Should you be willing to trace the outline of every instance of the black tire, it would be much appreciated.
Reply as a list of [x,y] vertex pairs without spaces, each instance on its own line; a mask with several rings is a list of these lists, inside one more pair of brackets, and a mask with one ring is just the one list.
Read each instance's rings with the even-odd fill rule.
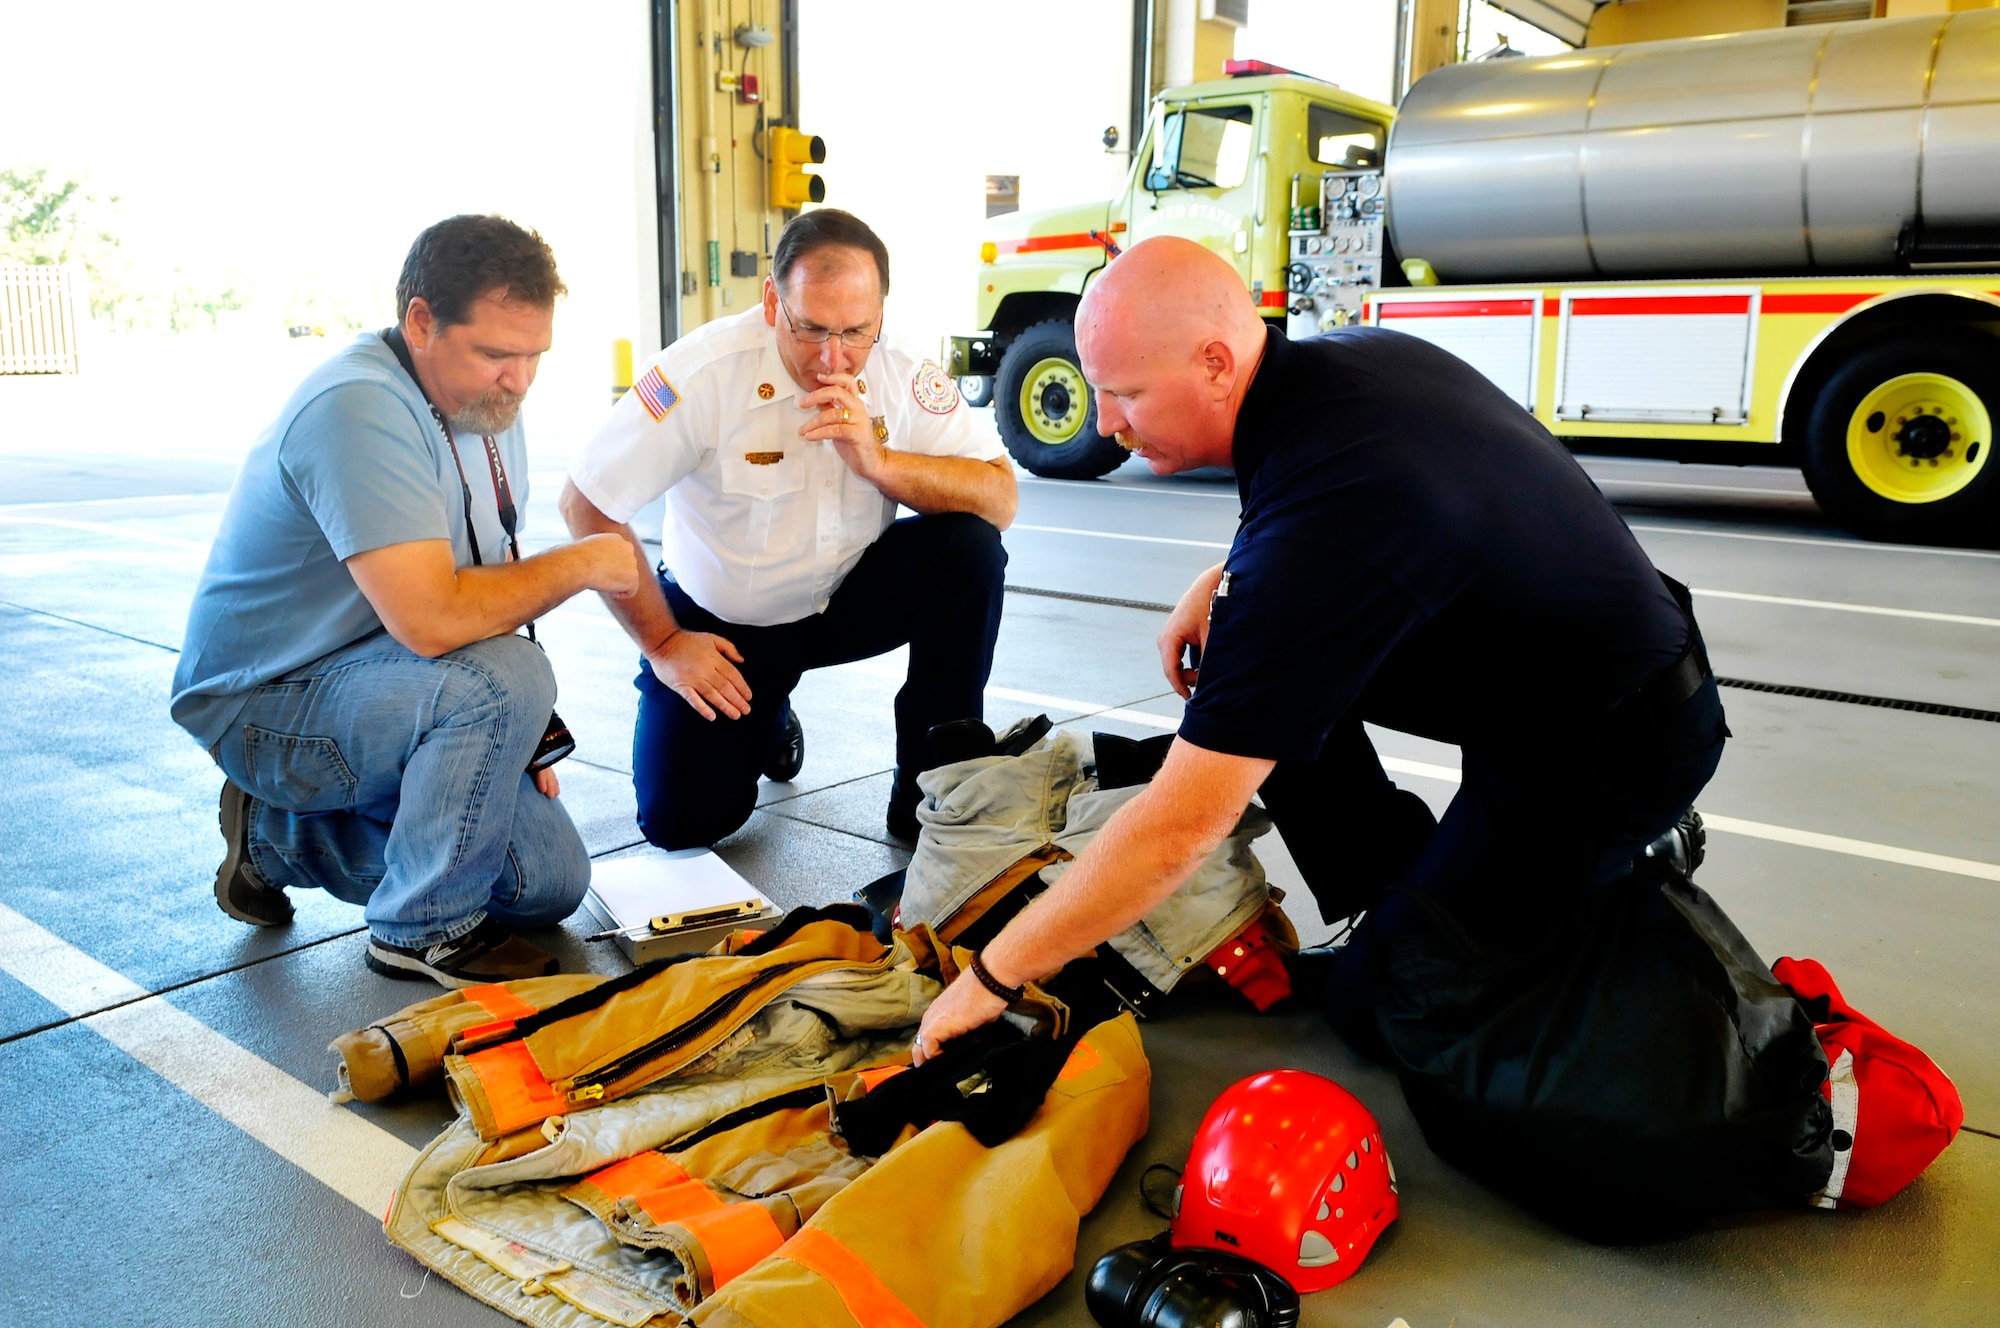
[[1000,437],[1014,460],[1037,477],[1090,480],[1115,470],[1130,455],[1115,442],[1096,433],[1096,402],[1084,379],[1078,359],[1072,325],[1068,320],[1049,320],[1031,326],[1014,339],[1003,356],[994,389],[994,412]]
[[967,405],[976,408],[989,406],[993,399],[993,377],[985,375],[966,375],[958,378],[957,382],[961,397]]
[[1943,328],[1919,333],[1899,333],[1855,351],[1819,392],[1808,415],[1802,470],[1815,499],[1831,519],[1866,539],[1915,543],[1993,543],[2000,532],[2000,460],[1992,460],[2000,418],[2000,340],[1966,328]]

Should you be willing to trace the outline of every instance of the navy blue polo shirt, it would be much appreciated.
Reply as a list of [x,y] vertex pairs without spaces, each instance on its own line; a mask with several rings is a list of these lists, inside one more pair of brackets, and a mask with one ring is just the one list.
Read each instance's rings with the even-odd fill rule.
[[1678,659],[1688,642],[1688,623],[1628,528],[1565,448],[1527,412],[1471,366],[1425,341],[1383,328],[1350,328],[1294,344],[1273,327],[1235,426],[1234,460],[1243,509],[1181,737],[1208,750],[1276,760],[1314,759],[1334,726],[1355,717],[1460,745],[1552,734],[1599,716]]

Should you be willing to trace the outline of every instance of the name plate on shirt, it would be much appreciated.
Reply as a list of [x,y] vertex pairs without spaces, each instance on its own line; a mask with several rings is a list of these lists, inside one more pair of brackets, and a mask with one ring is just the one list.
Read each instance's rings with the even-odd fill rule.
[[748,463],[754,465],[773,465],[782,461],[785,455],[784,451],[759,451],[746,453],[745,458]]

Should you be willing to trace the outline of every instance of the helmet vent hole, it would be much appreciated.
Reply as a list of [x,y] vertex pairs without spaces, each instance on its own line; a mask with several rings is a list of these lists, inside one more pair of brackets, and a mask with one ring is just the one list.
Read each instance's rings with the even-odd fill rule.
[[1361,1141],[1361,1152],[1365,1154],[1373,1152],[1370,1137],[1364,1137]]
[[1351,1150],[1346,1159],[1346,1168],[1355,1170],[1358,1166],[1358,1153]]
[[1336,1173],[1333,1179],[1330,1189],[1332,1193],[1338,1193],[1344,1190],[1345,1185],[1344,1176],[1340,1174]]
[[1328,1219],[1331,1211],[1329,1201],[1323,1198],[1317,1211],[1315,1220],[1324,1221]]
[[1319,1231],[1307,1230],[1302,1237],[1298,1254],[1298,1265],[1304,1268],[1322,1267],[1338,1262],[1339,1252],[1329,1239]]

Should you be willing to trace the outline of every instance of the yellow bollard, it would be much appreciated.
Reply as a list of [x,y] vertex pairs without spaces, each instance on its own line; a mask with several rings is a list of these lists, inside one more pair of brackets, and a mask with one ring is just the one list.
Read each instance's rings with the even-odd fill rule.
[[617,338],[612,341],[612,382],[611,400],[614,405],[630,389],[633,379],[633,344],[630,338]]

